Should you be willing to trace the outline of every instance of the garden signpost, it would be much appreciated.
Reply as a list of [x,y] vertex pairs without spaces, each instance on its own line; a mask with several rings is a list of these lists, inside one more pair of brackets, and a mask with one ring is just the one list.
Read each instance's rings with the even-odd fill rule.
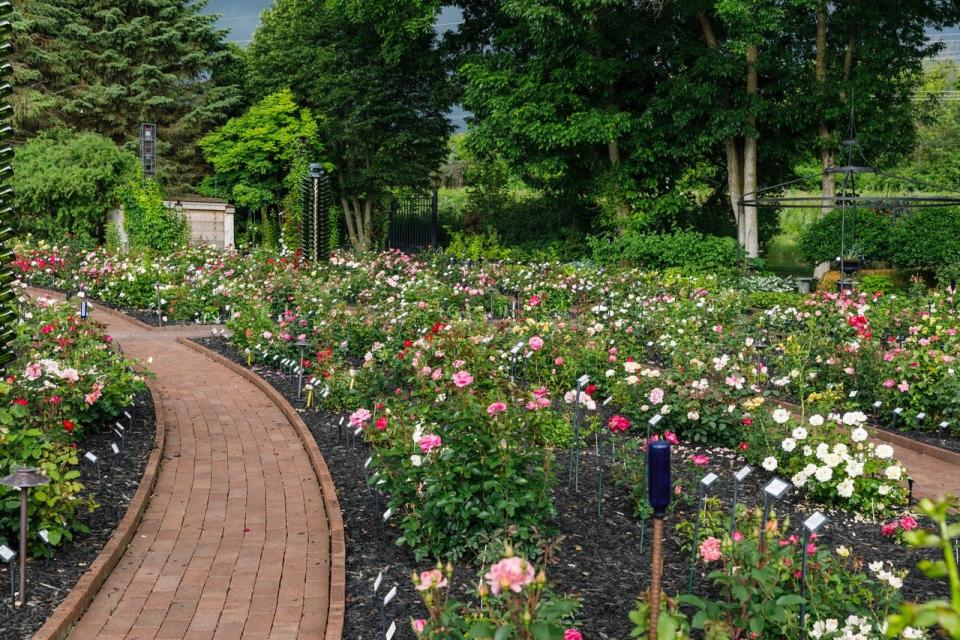
[[[805,599],[806,595],[807,561],[807,551],[811,536],[816,535],[817,533],[827,521],[827,517],[818,510],[809,516],[803,525],[803,537],[801,569],[801,589],[800,596]],[[805,600],[800,604],[799,619],[799,626],[802,631],[804,628],[804,621],[806,610],[806,603]]]
[[698,506],[694,526],[690,563],[690,569],[688,583],[688,592],[692,592],[693,581],[695,570],[696,553],[697,549],[699,533],[699,528],[704,507],[705,498],[708,491],[711,486],[718,478],[716,474],[711,472],[704,476],[699,483],[698,500]]
[[743,481],[749,476],[753,469],[748,465],[746,465],[737,472],[734,476],[733,497],[733,501],[731,513],[731,519],[730,534],[732,538],[736,530],[736,512],[738,500],[739,488]]
[[759,548],[762,553],[766,548],[766,531],[771,505],[773,500],[780,500],[787,494],[792,485],[782,479],[775,477],[768,482],[764,488],[764,502],[763,511],[759,536]]

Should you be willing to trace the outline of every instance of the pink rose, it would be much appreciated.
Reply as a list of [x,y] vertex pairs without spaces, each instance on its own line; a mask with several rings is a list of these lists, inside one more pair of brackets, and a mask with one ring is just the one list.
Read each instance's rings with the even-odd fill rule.
[[474,378],[469,372],[465,371],[459,371],[453,375],[453,381],[456,387],[463,388],[467,386],[473,382]]
[[737,542],[741,541],[745,538],[744,537],[742,533],[738,531],[735,531],[733,535],[733,540]]
[[363,427],[372,416],[371,412],[367,409],[361,408],[352,413],[349,418],[349,424],[353,427]]
[[663,402],[664,396],[664,390],[658,387],[650,391],[649,398],[650,402],[654,405],[658,405]]
[[487,407],[487,413],[492,416],[502,412],[506,411],[506,407],[505,403],[501,402],[494,402]]
[[434,587],[440,589],[447,586],[447,581],[440,570],[436,569],[420,572],[418,583],[415,588],[419,591],[426,591]]
[[906,393],[909,389],[909,385],[906,381],[902,381],[897,387],[900,392]]
[[881,530],[882,535],[886,537],[892,537],[896,532],[899,527],[899,523],[895,521],[882,525]]
[[571,628],[564,632],[563,640],[583,640],[582,633],[575,629]]
[[433,434],[428,434],[423,436],[422,436],[418,443],[421,450],[424,454],[429,454],[432,450],[441,446],[442,442],[441,437]]
[[883,386],[888,389],[890,389],[896,386],[896,382],[892,379],[887,379],[883,382]]
[[711,536],[702,542],[699,548],[700,557],[707,562],[713,562],[721,559],[722,555],[721,550],[721,543],[719,539]]
[[534,294],[529,297],[528,302],[528,306],[532,307],[536,307],[540,305],[541,301],[540,297]]
[[42,366],[38,363],[32,363],[27,366],[25,373],[27,379],[33,381],[38,379],[42,375],[43,371]]
[[544,343],[543,339],[538,336],[534,336],[529,339],[528,344],[531,349],[535,351],[539,351],[543,347]]
[[556,366],[563,366],[565,362],[564,358],[560,357],[557,357],[554,362]]
[[664,439],[672,445],[679,445],[680,443],[679,439],[676,434],[670,431],[664,431]]
[[441,379],[443,371],[442,368],[437,367],[439,368],[434,369],[431,375],[431,378],[435,381],[437,381]]
[[415,634],[420,635],[423,631],[426,626],[426,620],[421,618],[421,619],[412,620],[411,623],[412,628]]
[[608,422],[608,427],[611,432],[614,433],[626,431],[630,427],[630,423],[628,419],[621,415],[613,415]]
[[518,557],[505,558],[494,564],[485,576],[493,595],[499,595],[502,590],[507,589],[516,593],[520,593],[522,589],[533,581],[535,573],[532,565],[522,558]]
[[904,516],[899,520],[899,525],[905,530],[909,531],[917,528],[918,524],[917,520],[911,516]]
[[691,456],[690,460],[696,465],[701,466],[708,464],[711,458],[709,456],[702,454],[696,454]]

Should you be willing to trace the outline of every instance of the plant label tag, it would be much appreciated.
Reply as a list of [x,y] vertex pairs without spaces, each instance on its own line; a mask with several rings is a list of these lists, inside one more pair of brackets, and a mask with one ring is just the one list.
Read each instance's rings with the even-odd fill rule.
[[926,413],[922,412],[921,412],[916,415],[916,420],[919,422],[925,419],[926,417]]
[[393,514],[393,513],[392,509],[388,508],[384,513],[382,517],[382,518],[384,522],[388,521],[389,519]]
[[878,409],[881,408],[882,404],[882,402],[878,400],[873,403],[873,407],[874,409]]
[[328,397],[330,392],[330,388],[329,386],[325,386],[324,391],[323,389],[322,395],[324,398]]
[[120,450],[117,444],[115,443],[111,443],[111,448],[113,452],[115,455],[119,455]]
[[748,465],[742,468],[735,474],[735,478],[737,482],[742,482],[749,476],[753,469]]
[[127,411],[124,411],[124,415],[128,420],[132,420],[133,419],[131,414]]
[[86,460],[87,460],[92,463],[96,463],[98,461],[98,457],[94,454],[91,452],[87,452],[84,456]]
[[899,407],[898,407],[893,410],[893,412],[894,414],[899,415],[903,412],[903,408]]
[[8,547],[4,545],[0,545],[0,559],[5,563],[9,563],[17,555],[14,551]]
[[939,424],[939,428],[941,429],[945,429],[949,426],[949,422],[948,421],[944,421]]
[[38,532],[39,537],[43,540],[44,543],[49,544],[50,544],[49,537],[49,532],[47,529],[43,529]]
[[382,572],[379,572],[377,577],[374,582],[374,586],[373,587],[374,593],[377,593],[382,583],[383,576]]
[[850,392],[848,396],[850,398],[854,398],[857,396],[858,392],[855,390],[854,390]]
[[395,634],[397,629],[396,622],[392,621],[390,626],[387,631],[385,635],[385,640],[391,640]]
[[804,528],[811,533],[816,533],[823,525],[827,521],[827,517],[823,513],[816,511],[804,521]]
[[362,427],[359,427],[355,430],[354,435],[355,436],[359,436],[361,435],[363,431]]
[[603,401],[602,406],[607,406],[613,399],[612,395],[611,397],[609,397]]
[[648,421],[648,422],[650,426],[655,426],[660,422],[662,418],[662,414],[658,414],[654,416]]
[[369,468],[370,465],[372,461],[372,457],[368,457],[365,462],[364,464],[364,468],[366,469]]
[[122,440],[124,437],[123,432],[116,429],[114,429],[115,435]]
[[116,424],[115,422],[115,427],[121,432],[125,431],[123,425],[118,422]]
[[785,495],[791,486],[789,483],[779,478],[774,478],[767,483],[767,484],[764,488],[764,492],[772,498],[778,499]]
[[578,378],[577,382],[578,386],[582,388],[587,386],[589,382],[589,375],[585,374]]
[[701,485],[705,488],[709,488],[718,478],[717,474],[712,472],[709,473],[701,479]]
[[384,599],[383,604],[385,606],[387,606],[397,594],[397,588],[395,585],[387,594]]
[[338,424],[341,426],[343,426],[344,421],[344,417],[341,417]]

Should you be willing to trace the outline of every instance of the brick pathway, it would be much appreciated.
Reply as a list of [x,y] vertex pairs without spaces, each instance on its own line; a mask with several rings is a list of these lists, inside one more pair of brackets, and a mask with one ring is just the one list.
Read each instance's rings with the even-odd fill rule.
[[248,638],[324,638],[330,604],[331,542],[324,496],[307,454],[292,425],[266,395],[245,379],[175,341],[177,335],[209,335],[209,327],[148,331],[114,315],[94,311],[92,318],[106,323],[126,354],[144,360],[152,356],[160,394],[158,410],[162,411],[168,428],[156,490],[130,546],[70,635],[77,640]]

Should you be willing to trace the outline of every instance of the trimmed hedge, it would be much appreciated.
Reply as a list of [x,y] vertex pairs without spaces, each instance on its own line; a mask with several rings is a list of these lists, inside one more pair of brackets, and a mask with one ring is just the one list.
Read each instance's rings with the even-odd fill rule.
[[593,237],[589,238],[594,260],[602,264],[627,264],[653,270],[679,268],[687,272],[706,272],[736,267],[739,248],[735,238],[711,236],[692,231],[676,231],[669,234],[644,234],[628,233],[611,239]]

